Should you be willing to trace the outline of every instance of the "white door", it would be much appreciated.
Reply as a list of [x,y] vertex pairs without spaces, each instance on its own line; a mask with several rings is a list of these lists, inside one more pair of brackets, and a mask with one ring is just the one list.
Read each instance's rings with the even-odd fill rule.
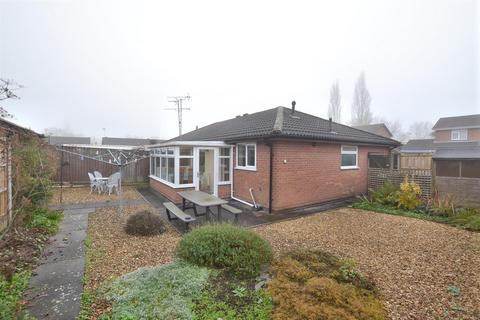
[[198,163],[197,188],[195,189],[212,194],[215,194],[215,172],[214,149],[199,149]]

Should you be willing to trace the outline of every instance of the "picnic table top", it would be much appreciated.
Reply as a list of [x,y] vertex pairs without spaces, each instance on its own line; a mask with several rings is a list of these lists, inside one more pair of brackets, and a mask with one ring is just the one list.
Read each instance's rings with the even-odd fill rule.
[[177,193],[183,198],[197,205],[206,207],[219,205],[226,204],[229,202],[213,195],[201,191],[195,190],[191,190],[193,191],[182,191]]

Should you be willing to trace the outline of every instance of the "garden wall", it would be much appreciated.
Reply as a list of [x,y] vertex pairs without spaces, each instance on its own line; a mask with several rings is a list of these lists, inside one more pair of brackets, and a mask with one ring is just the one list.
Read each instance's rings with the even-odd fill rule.
[[432,192],[432,170],[414,170],[402,169],[398,170],[377,168],[369,168],[368,173],[368,189],[376,189],[380,187],[388,181],[394,185],[399,186],[404,180],[407,175],[409,180],[417,183],[420,187],[422,191],[422,197],[427,198],[431,196]]
[[440,197],[451,196],[453,201],[458,205],[465,207],[475,207],[480,208],[480,178],[447,177],[443,177],[437,176],[435,179],[435,186],[438,193]]

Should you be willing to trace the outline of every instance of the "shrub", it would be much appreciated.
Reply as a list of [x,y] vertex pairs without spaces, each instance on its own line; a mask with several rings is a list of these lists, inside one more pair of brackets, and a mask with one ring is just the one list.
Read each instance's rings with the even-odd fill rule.
[[269,243],[254,232],[246,229],[228,224],[214,224],[196,228],[192,231],[184,236],[177,246],[176,254],[180,258],[196,265],[227,269],[237,274],[250,275],[258,274],[262,266],[270,262],[272,257],[272,252]]
[[100,296],[112,304],[111,312],[108,316],[112,319],[153,319],[176,320],[190,320],[192,316],[190,308],[192,300],[200,295],[207,282],[210,273],[208,269],[181,262],[176,262],[153,268],[141,268],[134,272],[125,275],[100,289]]
[[160,234],[166,231],[165,224],[160,215],[159,215],[146,210],[135,213],[128,218],[126,223],[125,228],[126,233],[133,235],[148,236]]
[[31,206],[24,210],[28,213],[24,216],[27,220],[27,226],[30,228],[37,228],[46,230],[48,233],[53,234],[58,230],[58,226],[62,218],[62,214],[57,211],[51,211],[45,208]]
[[15,319],[15,316],[17,309],[18,304],[22,297],[23,293],[27,286],[30,276],[30,272],[24,271],[14,275],[11,280],[7,280],[4,276],[0,274],[0,319]]
[[436,191],[430,200],[429,198],[428,206],[431,213],[440,216],[448,217],[454,215],[456,210],[455,205],[454,196],[448,194],[444,196],[440,196]]
[[456,214],[450,218],[450,223],[453,225],[464,228],[470,230],[476,231],[480,231],[480,209],[475,209],[471,208],[467,209],[466,208],[462,208],[457,210]]
[[371,189],[369,190],[370,192],[372,201],[383,205],[387,205],[396,206],[398,203],[398,194],[399,188],[394,185],[389,181],[387,181],[379,188],[375,190]]
[[372,284],[366,285],[368,281],[357,281],[362,278],[354,268],[353,262],[349,261],[342,262],[332,255],[319,251],[299,251],[285,255],[274,262],[272,266],[273,279],[267,287],[272,297],[274,305],[273,314],[273,319],[323,319],[327,320],[358,319],[386,319],[386,313],[381,302],[377,298]]
[[413,210],[420,206],[421,202],[420,195],[421,197],[421,189],[419,185],[413,181],[409,182],[406,176],[405,179],[402,183],[400,187],[400,191],[398,194],[398,207],[404,209],[409,210]]

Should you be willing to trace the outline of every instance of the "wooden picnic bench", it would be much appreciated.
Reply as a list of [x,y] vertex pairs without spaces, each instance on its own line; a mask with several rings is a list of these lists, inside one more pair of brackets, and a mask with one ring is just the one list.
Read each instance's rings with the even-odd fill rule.
[[[188,233],[189,229],[189,223],[196,220],[196,219],[188,214],[187,214],[175,205],[174,203],[170,202],[166,202],[162,204],[165,206],[167,215],[169,221],[174,220],[182,220],[186,225],[186,230]],[[171,214],[175,216],[176,217],[172,217]]]
[[234,223],[237,224],[238,224],[239,215],[242,211],[239,209],[227,204],[223,204],[222,206],[221,204],[221,208],[228,212],[233,214],[234,216]]

